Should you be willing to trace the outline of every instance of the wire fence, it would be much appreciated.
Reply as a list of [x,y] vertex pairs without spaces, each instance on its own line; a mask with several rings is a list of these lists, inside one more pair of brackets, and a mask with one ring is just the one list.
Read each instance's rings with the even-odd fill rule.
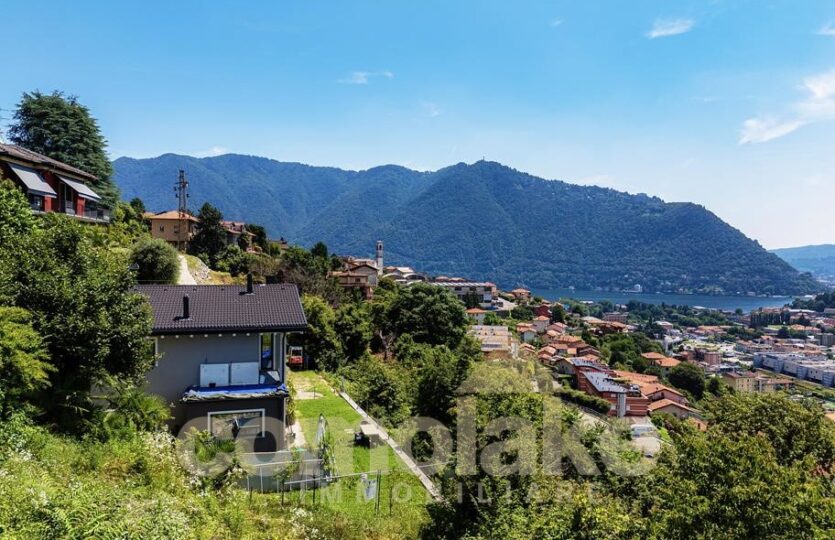
[[390,515],[399,508],[424,504],[431,498],[412,474],[401,471],[385,470],[380,469],[346,474],[297,477],[288,480],[279,478],[259,477],[246,485],[251,497],[253,493],[274,493],[282,506],[290,505],[303,507],[318,506],[355,510],[361,515],[379,515],[386,512]]

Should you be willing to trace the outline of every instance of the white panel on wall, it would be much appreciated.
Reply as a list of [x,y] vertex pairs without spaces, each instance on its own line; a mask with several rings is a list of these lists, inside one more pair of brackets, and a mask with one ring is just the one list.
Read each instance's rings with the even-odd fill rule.
[[212,385],[217,386],[229,386],[229,364],[200,364],[200,387],[207,387]]
[[259,373],[260,367],[258,362],[248,362],[244,363],[234,363],[230,364],[231,369],[230,370],[231,374],[230,379],[231,385],[235,385],[258,384],[259,380]]

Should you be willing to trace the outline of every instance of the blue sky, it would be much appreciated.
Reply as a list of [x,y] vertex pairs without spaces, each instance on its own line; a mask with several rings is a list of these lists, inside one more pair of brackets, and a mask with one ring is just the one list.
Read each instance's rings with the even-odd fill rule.
[[262,155],[282,160],[360,169],[389,162],[426,170],[485,157],[543,177],[656,195],[666,200],[699,202],[768,248],[835,241],[835,2],[745,0],[731,1],[581,1],[515,2],[472,1],[370,2],[211,1],[71,2],[4,1],[2,38],[4,74],[0,90],[0,115],[8,118],[22,91],[60,89],[78,96],[99,119],[113,156],[147,157],[172,152],[205,156],[228,152]]

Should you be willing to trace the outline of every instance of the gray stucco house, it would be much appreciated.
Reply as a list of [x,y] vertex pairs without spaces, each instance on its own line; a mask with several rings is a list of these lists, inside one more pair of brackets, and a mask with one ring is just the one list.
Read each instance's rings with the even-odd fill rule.
[[297,288],[294,284],[253,285],[250,277],[246,286],[213,285],[140,285],[136,289],[147,297],[153,310],[153,338],[157,357],[156,366],[147,374],[147,390],[164,398],[172,407],[171,430],[175,434],[192,429],[207,430],[219,437],[235,437],[251,444],[252,452],[271,452],[285,448],[285,402],[287,395],[285,372],[286,338],[289,333],[305,331],[307,324]]

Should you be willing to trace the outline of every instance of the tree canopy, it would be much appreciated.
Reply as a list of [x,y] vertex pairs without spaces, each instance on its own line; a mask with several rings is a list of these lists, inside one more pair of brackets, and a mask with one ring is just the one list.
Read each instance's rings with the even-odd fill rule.
[[467,317],[463,304],[451,293],[440,287],[424,283],[418,283],[400,290],[388,306],[387,317],[391,330],[397,335],[409,334],[416,342],[437,345],[446,345],[454,349],[463,338],[467,327]]
[[138,265],[137,280],[141,283],[176,283],[180,269],[178,254],[172,246],[162,239],[153,239],[145,237],[137,242],[132,248],[130,257],[131,263]]
[[669,382],[674,386],[689,393],[697,400],[703,397],[706,386],[705,376],[701,368],[689,362],[681,362],[670,370],[668,377]]
[[49,384],[49,373],[53,368],[48,362],[48,358],[42,337],[31,327],[31,314],[21,308],[0,306],[0,414],[6,413],[7,407],[16,407],[22,404],[24,396]]
[[107,206],[114,207],[119,198],[119,190],[112,180],[113,170],[111,163],[106,153],[107,142],[101,133],[96,119],[92,117],[88,108],[81,104],[75,96],[66,95],[62,92],[56,91],[48,94],[36,91],[24,93],[18,104],[8,131],[9,140],[15,144],[78,168],[97,177],[92,187],[100,195]]
[[197,256],[204,255],[207,259],[207,264],[212,267],[216,266],[220,255],[222,251],[226,246],[226,232],[222,225],[223,216],[221,211],[206,201],[200,209],[197,217],[198,221],[198,229],[192,240],[189,243],[189,252]]
[[31,214],[21,191],[7,185],[0,187],[0,224],[15,224],[21,232],[17,242],[5,244],[0,252],[1,301],[11,307],[21,308],[29,313],[32,329],[43,337],[49,364],[49,390],[40,392],[36,401],[51,419],[62,425],[72,424],[90,410],[89,393],[92,384],[107,374],[128,378],[137,378],[150,367],[152,352],[148,338],[151,328],[151,313],[146,300],[133,290],[135,283],[126,255],[94,246],[89,237],[92,233],[81,224],[63,215],[46,215],[38,228],[27,225],[25,215]]

